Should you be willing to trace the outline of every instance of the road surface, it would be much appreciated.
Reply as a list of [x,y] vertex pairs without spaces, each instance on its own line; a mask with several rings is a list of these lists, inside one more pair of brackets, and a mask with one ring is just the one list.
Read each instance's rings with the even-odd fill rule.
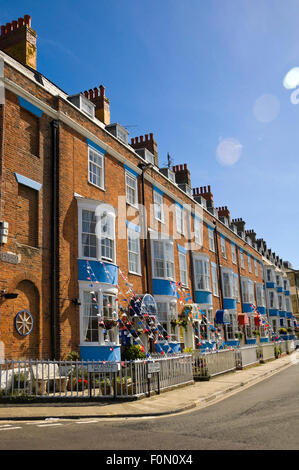
[[145,450],[249,450],[284,449],[299,449],[299,365],[294,365],[245,390],[205,408],[193,410],[179,415],[158,418],[110,420],[94,419],[18,422],[0,423],[0,450],[38,450],[72,450]]

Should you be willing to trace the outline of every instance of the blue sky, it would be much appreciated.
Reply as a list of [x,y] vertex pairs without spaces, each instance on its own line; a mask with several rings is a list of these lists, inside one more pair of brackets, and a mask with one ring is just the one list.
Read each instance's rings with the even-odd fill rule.
[[[258,236],[265,239],[268,247],[285,260],[290,260],[294,267],[299,268],[298,234],[299,230],[298,204],[299,146],[299,106],[290,102],[291,90],[283,88],[283,78],[289,70],[299,65],[299,2],[295,0],[122,0],[66,1],[53,0],[44,7],[40,1],[14,1],[1,7],[0,23],[4,24],[26,14],[32,15],[32,26],[38,33],[38,69],[70,95],[103,84],[111,101],[111,120],[130,127],[130,137],[153,132],[158,144],[160,167],[165,165],[168,151],[176,164],[187,163],[190,170],[193,188],[210,184],[216,206],[228,205],[232,218],[242,217],[248,229],[254,228]],[[236,155],[235,163],[224,162],[222,157]],[[222,154],[228,145],[229,153]]]

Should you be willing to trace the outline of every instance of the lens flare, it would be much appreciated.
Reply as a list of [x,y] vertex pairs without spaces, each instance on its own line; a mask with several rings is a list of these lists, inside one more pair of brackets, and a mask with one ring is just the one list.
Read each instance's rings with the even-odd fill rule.
[[259,122],[266,123],[273,121],[279,114],[280,108],[280,103],[277,97],[270,94],[266,94],[259,97],[256,101],[253,108],[253,113],[255,117]]
[[220,164],[227,166],[232,166],[240,159],[243,147],[239,141],[233,138],[228,138],[221,140],[217,147],[216,153],[216,157]]

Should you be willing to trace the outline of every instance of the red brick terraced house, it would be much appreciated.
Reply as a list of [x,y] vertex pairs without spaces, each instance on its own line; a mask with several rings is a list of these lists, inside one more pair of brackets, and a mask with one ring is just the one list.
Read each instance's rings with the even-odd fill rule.
[[[272,337],[257,317],[261,313],[269,324],[267,288],[264,282],[264,263],[269,264],[284,277],[282,260],[272,256],[258,243],[254,230],[245,230],[245,223],[241,218],[231,219],[227,206],[215,207],[210,186],[192,188],[190,172],[185,164],[160,168],[156,141],[152,133],[129,139],[128,130],[120,124],[110,122],[110,103],[102,85],[70,96],[36,70],[36,32],[32,29],[30,16],[26,16],[1,27],[0,51],[0,341],[3,359],[39,358],[64,358],[72,351],[79,351],[82,359],[119,360],[121,346],[134,342],[143,345],[146,351],[178,352],[187,347],[192,349],[213,348],[224,342],[231,346],[256,342],[255,330],[260,330],[260,340],[267,341]],[[280,319],[278,305],[275,318]]]

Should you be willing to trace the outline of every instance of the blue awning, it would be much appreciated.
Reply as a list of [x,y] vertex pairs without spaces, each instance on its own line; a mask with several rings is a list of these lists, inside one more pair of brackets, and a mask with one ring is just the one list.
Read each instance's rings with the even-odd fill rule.
[[225,310],[217,310],[216,313],[215,320],[215,324],[230,324],[230,320],[229,315]]

